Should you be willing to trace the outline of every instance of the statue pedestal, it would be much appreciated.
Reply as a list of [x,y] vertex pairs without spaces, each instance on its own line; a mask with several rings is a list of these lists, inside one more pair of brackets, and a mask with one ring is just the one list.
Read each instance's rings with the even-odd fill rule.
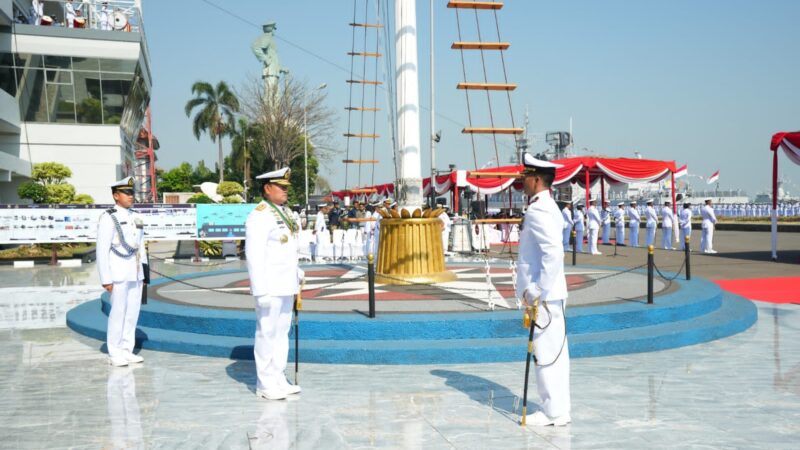
[[452,281],[456,280],[456,275],[445,268],[444,255],[442,245],[442,236],[441,221],[437,218],[383,218],[380,223],[379,249],[376,276],[376,283],[395,285],[422,284],[431,284]]

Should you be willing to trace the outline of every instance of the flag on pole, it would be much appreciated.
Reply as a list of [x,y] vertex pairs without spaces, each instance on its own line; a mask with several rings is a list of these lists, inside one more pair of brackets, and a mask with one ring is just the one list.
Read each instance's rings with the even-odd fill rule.
[[719,174],[719,170],[718,170],[710,176],[707,180],[707,184],[712,184],[718,181],[720,173]]
[[681,177],[685,176],[688,174],[688,170],[687,165],[683,165],[682,167],[678,168],[674,174],[674,178],[677,179]]

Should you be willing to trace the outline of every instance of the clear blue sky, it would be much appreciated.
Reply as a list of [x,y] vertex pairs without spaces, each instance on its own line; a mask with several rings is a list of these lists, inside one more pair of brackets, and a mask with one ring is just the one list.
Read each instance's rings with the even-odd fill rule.
[[[572,117],[575,147],[608,156],[632,156],[636,150],[648,158],[675,160],[679,165],[688,164],[690,173],[703,176],[721,170],[720,188],[742,187],[752,196],[769,189],[771,172],[769,141],[773,132],[800,129],[800,38],[796,25],[800,0],[672,0],[668,1],[594,0],[567,1],[509,0],[499,14],[501,38],[512,43],[506,57],[509,80],[520,85],[511,98],[517,126],[522,123],[526,105],[530,111],[530,127],[537,151],[544,150],[543,132],[568,129]],[[168,169],[184,161],[205,160],[211,167],[216,160],[216,146],[205,137],[197,142],[183,111],[194,80],[221,81],[237,86],[260,73],[260,65],[250,51],[250,44],[261,32],[260,23],[277,21],[281,63],[311,86],[327,82],[327,104],[335,110],[338,129],[332,147],[344,149],[347,123],[348,86],[351,40],[352,1],[311,0],[172,0],[144,2],[145,26],[151,53],[153,78],[152,105],[155,134],[160,138],[159,165]],[[461,168],[474,168],[471,139],[459,132],[467,122],[465,96],[454,87],[462,78],[460,56],[449,45],[457,39],[455,12],[446,8],[446,0],[436,0],[436,127],[444,132],[436,155],[439,169],[453,162]],[[429,170],[429,1],[417,1],[419,27],[421,127],[424,172]],[[375,182],[390,182],[393,177],[386,115],[378,116],[378,132],[387,138],[379,139]],[[344,188],[343,154],[333,158],[321,170],[335,188]],[[795,186],[786,186],[795,195],[800,194],[800,169],[781,156],[781,174]],[[510,126],[507,99],[501,95],[492,97],[497,126]],[[471,96],[476,126],[488,126],[486,97]],[[491,139],[477,139],[478,166],[495,157]],[[462,13],[463,40],[476,40],[474,14]],[[468,59],[468,81],[481,81],[483,76],[479,60]],[[490,13],[480,26],[484,40],[495,40],[496,33]],[[513,152],[513,139],[500,139],[500,160],[506,162]],[[503,81],[499,64],[489,63],[489,81]],[[385,108],[385,98],[381,92],[378,106]],[[234,17],[208,3],[216,5],[242,18]],[[362,180],[369,182],[366,168]],[[362,11],[364,0],[357,0]]]

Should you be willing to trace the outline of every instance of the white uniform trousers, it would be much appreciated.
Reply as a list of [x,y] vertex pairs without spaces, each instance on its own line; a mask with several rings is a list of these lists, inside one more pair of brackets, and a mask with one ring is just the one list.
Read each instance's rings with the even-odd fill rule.
[[654,226],[652,227],[647,227],[646,230],[647,234],[646,235],[646,246],[654,245],[656,232],[656,227]]
[[590,228],[589,230],[588,239],[589,249],[592,254],[598,253],[597,245],[599,229],[594,229]]
[[670,250],[674,247],[672,247],[672,242],[671,242],[673,235],[672,231],[672,227],[662,227],[662,248],[665,249]]
[[568,342],[565,336],[564,300],[547,301],[547,309],[543,302],[538,305],[537,325],[547,328],[543,330],[536,328],[534,332],[534,352],[537,362],[535,369],[537,380],[537,388],[541,401],[542,410],[550,418],[558,417],[570,413],[571,409],[570,390],[570,364]]
[[111,301],[111,310],[108,317],[107,336],[107,349],[110,358],[124,358],[127,354],[132,353],[135,342],[135,332],[141,305],[142,281],[115,282],[110,295]]
[[569,251],[570,247],[569,243],[571,234],[571,227],[567,227],[563,229],[563,238],[562,238],[564,249],[565,251]]
[[708,226],[703,226],[702,230],[701,241],[701,250],[704,252],[713,250],[713,240],[714,228],[713,224]]
[[640,229],[638,224],[634,225],[636,226],[631,226],[630,229],[630,246],[633,247],[639,247],[639,233]]
[[277,388],[285,385],[287,381],[284,372],[286,368],[289,349],[289,333],[291,325],[294,301],[294,295],[282,296],[266,296],[256,297],[256,313],[257,323],[255,337],[254,354],[257,372],[257,390],[264,390]]
[[617,245],[624,245],[625,243],[625,226],[623,225],[617,225],[616,228],[615,240]]
[[576,230],[576,236],[575,241],[576,251],[579,252],[583,252],[583,244],[584,230]]
[[679,244],[681,250],[685,250],[685,246],[686,238],[687,236],[691,237],[691,228],[687,228],[681,227],[680,230],[680,240]]
[[443,231],[442,234],[442,247],[444,252],[447,252],[449,248],[449,243],[450,231]]
[[607,224],[603,224],[602,239],[602,243],[605,244],[610,244],[610,236],[611,224],[609,223],[605,223]]

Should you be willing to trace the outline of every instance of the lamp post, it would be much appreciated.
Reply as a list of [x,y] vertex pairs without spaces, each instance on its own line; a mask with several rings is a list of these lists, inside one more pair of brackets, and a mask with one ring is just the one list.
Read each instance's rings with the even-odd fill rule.
[[[305,209],[308,210],[309,202],[308,164],[308,141],[307,118],[307,94],[306,92],[303,107],[303,117],[304,139],[304,159],[305,181]],[[322,83],[312,91],[319,91],[327,87],[327,83]]]

